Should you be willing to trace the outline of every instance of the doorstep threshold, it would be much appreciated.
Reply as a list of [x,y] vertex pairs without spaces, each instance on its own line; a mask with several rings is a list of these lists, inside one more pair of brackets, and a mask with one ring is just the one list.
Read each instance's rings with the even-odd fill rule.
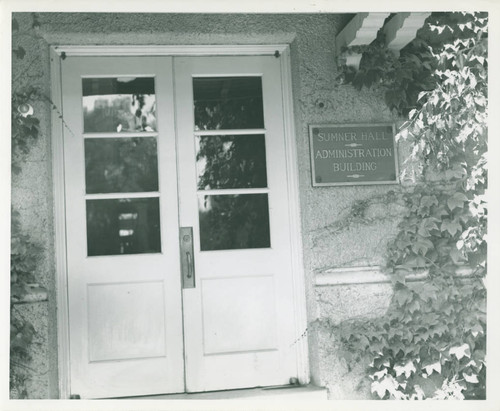
[[245,389],[228,390],[207,392],[195,393],[187,393],[171,394],[131,397],[125,399],[150,400],[237,400],[241,399],[250,400],[278,400],[282,401],[293,400],[327,400],[327,389],[323,387],[318,387],[310,384],[303,386],[288,386],[264,387]]

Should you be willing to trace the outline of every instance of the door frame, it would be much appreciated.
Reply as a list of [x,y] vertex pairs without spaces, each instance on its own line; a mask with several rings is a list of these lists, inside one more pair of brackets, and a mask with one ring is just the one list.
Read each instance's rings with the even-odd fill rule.
[[126,46],[102,45],[96,46],[62,45],[50,47],[51,75],[51,96],[55,109],[51,110],[52,156],[52,169],[54,196],[54,215],[56,282],[57,324],[59,387],[59,398],[68,399],[70,394],[69,316],[66,250],[66,239],[64,173],[64,145],[63,134],[65,127],[61,111],[57,108],[62,107],[61,72],[61,60],[68,56],[181,56],[252,56],[273,55],[280,59],[284,121],[285,151],[287,174],[288,202],[291,232],[290,242],[292,259],[292,274],[295,322],[294,332],[296,336],[297,364],[299,381],[304,384],[309,383],[309,364],[308,357],[305,279],[302,257],[302,243],[299,200],[299,179],[293,110],[290,51],[289,44],[272,44],[268,45],[218,45]]

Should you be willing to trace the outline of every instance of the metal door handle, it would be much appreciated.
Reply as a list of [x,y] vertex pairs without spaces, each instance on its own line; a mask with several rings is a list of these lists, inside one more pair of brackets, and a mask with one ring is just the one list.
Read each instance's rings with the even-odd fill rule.
[[193,269],[192,260],[192,256],[190,252],[186,252],[187,266],[187,278],[190,279],[192,278]]
[[180,227],[180,248],[182,283],[182,288],[195,288],[195,269],[193,247],[193,240],[192,227]]

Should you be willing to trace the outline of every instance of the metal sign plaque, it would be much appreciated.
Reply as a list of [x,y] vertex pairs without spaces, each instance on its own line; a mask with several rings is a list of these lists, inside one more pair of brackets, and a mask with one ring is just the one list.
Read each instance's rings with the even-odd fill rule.
[[395,131],[394,123],[379,123],[377,124],[342,124],[310,125],[309,130],[313,186],[356,185],[381,184],[395,184],[399,183],[397,153],[394,139]]

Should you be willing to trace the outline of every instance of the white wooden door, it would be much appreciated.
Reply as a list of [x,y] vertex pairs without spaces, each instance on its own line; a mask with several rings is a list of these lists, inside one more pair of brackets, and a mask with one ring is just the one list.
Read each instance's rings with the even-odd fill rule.
[[184,391],[184,378],[180,271],[179,264],[177,188],[171,58],[88,58],[72,57],[62,62],[63,111],[65,124],[64,141],[70,346],[71,392],[85,398],[130,396]]
[[96,398],[201,391],[286,384],[297,375],[289,221],[279,59],[272,57],[68,57],[62,64],[65,179],[70,347],[71,393],[86,398]]
[[183,289],[184,317],[184,334],[186,357],[186,389],[190,392],[259,386],[288,384],[290,378],[298,376],[294,340],[294,320],[289,221],[280,72],[280,60],[272,56],[246,57],[176,58],[174,63],[179,169],[179,206],[181,226],[193,226],[194,239],[196,287]]

